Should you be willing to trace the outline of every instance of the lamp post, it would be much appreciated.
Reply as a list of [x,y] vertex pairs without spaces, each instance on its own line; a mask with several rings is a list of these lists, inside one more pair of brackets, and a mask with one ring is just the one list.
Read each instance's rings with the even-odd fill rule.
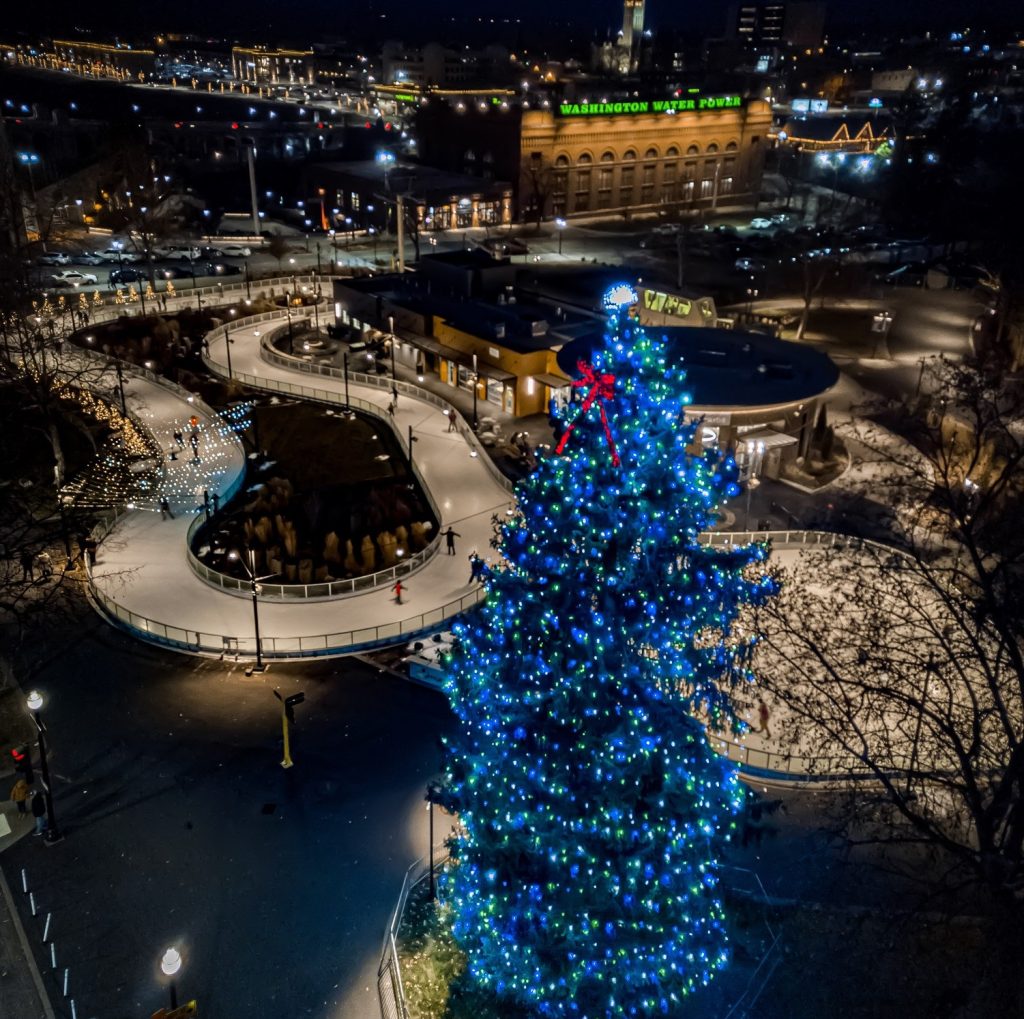
[[392,395],[396,403],[398,397],[395,354],[396,339],[394,331],[394,316],[388,316],[390,339],[390,348],[392,375]]
[[759,484],[758,472],[765,447],[764,441],[746,443],[749,468],[748,472],[746,510],[746,530],[751,531],[751,500],[753,491]]
[[[225,338],[226,356],[229,379],[230,381],[232,378],[231,345],[234,342],[230,334],[230,325],[225,325]],[[233,321],[237,310],[233,308],[229,311]]]
[[351,416],[351,411],[349,397],[349,380],[348,357],[348,352],[343,352],[343,365],[345,392],[345,412],[346,416]]
[[919,742],[931,676],[936,669],[934,652],[929,652],[928,659],[925,668],[925,676],[920,705],[918,710],[913,740],[911,750],[911,757],[907,775],[907,781],[904,795],[906,799],[912,799],[912,790],[913,774],[917,764]]
[[262,659],[258,609],[259,578],[255,575],[255,554],[251,546],[247,546],[248,562],[240,556],[238,552],[233,550],[229,554],[228,558],[233,561],[237,561],[241,563],[250,579],[253,610],[256,651],[256,664],[251,670],[247,670],[248,675],[252,672],[264,672],[265,666]]
[[43,696],[36,690],[32,690],[26,699],[26,703],[32,717],[37,730],[40,755],[40,762],[47,816],[47,828],[44,834],[45,841],[50,844],[56,843],[62,840],[63,836],[58,827],[54,811],[52,792],[48,764],[46,734],[46,727],[41,716],[41,709],[43,705]]
[[162,973],[169,978],[169,990],[170,1006],[172,1010],[178,1007],[175,977],[182,967],[182,958],[179,952],[175,947],[171,946],[164,953],[161,959],[160,966]]
[[413,472],[413,444],[419,439],[413,435],[413,427],[410,423],[408,427],[408,444],[409,456],[410,472]]
[[474,433],[478,431],[479,424],[478,415],[477,397],[478,383],[478,356],[474,353],[472,357],[473,371],[472,380],[473,409],[472,422],[472,426]]
[[562,246],[563,232],[568,222],[562,217],[555,218],[555,223],[558,239],[558,255],[562,256]]
[[127,416],[123,379],[123,368],[120,360],[116,359],[113,363],[118,383],[121,413],[123,417]]

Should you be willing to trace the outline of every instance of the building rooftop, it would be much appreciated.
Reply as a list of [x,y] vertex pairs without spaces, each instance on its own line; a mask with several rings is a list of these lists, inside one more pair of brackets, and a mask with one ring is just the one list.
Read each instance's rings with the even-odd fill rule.
[[509,188],[508,184],[426,166],[397,161],[389,162],[373,160],[362,161],[318,163],[310,167],[310,174],[321,178],[324,174],[335,174],[366,182],[372,186],[398,194],[410,193],[423,198],[433,195],[446,196],[479,193],[489,193]]
[[[686,388],[691,396],[693,406],[700,408],[749,408],[787,404],[809,400],[829,390],[838,382],[839,370],[827,355],[804,345],[780,340],[764,334],[694,327],[664,327],[657,331],[667,339],[669,359],[686,370]],[[601,342],[598,335],[583,336],[563,347],[558,356],[559,370],[572,377],[577,377],[577,360],[588,360],[591,350]]]

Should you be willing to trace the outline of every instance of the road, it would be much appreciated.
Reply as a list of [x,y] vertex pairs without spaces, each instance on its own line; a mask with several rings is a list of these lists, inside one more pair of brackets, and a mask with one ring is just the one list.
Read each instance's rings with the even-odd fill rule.
[[[34,682],[48,697],[45,715],[53,746],[57,813],[68,837],[54,848],[28,837],[6,852],[0,864],[13,887],[26,867],[40,908],[53,912],[53,936],[61,967],[68,966],[79,1016],[137,1017],[167,1004],[156,966],[167,945],[178,944],[186,961],[178,983],[181,998],[198,998],[201,1014],[377,1019],[375,977],[380,941],[408,864],[426,850],[427,820],[422,791],[439,764],[438,739],[450,723],[443,697],[352,660],[274,667],[266,675],[247,679],[234,664],[192,659],[146,647],[109,628],[83,606],[79,632]],[[281,769],[280,716],[272,688],[307,694],[298,711],[293,770]],[[17,895],[30,940],[38,945],[38,922]],[[49,976],[49,961],[39,958],[40,968]]]

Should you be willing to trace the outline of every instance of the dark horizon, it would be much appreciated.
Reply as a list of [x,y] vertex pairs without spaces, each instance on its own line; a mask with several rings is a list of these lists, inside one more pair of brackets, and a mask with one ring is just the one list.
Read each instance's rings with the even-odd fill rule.
[[[300,0],[284,6],[277,0],[227,0],[213,8],[200,0],[182,0],[171,10],[134,9],[129,20],[114,6],[83,12],[80,5],[69,0],[55,0],[40,8],[22,6],[8,19],[7,32],[53,34],[95,33],[132,39],[162,32],[188,32],[230,38],[313,42],[320,38],[344,37],[359,41],[393,38],[485,41],[489,38],[509,44],[530,46],[532,33],[539,32],[546,45],[580,42],[619,26],[621,5],[613,0],[603,0],[596,5],[586,0],[573,0],[559,7],[559,17],[552,19],[549,5],[539,0],[527,0],[511,10],[498,8],[493,15],[480,13],[479,5],[448,4],[444,19],[432,11],[389,0],[370,0],[355,13],[322,0]],[[938,33],[953,29],[1012,31],[1024,25],[1020,4],[1012,0],[992,0],[982,12],[965,2],[936,4],[927,0],[836,2],[827,2],[826,30],[834,37]],[[724,29],[728,4],[710,9],[700,5],[677,5],[664,0],[648,0],[647,27],[683,30],[695,38],[716,36]]]

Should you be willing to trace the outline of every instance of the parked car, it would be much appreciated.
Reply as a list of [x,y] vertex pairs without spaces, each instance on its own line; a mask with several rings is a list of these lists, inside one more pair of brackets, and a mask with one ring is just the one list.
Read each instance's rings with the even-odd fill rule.
[[196,273],[191,266],[181,265],[171,265],[162,267],[157,270],[157,275],[167,280],[182,279],[195,279]]
[[75,255],[73,261],[77,264],[94,266],[102,264],[106,261],[99,252],[86,252]]
[[189,246],[175,246],[167,248],[161,250],[162,257],[169,259],[179,259],[192,260],[200,258],[201,253],[199,247]]
[[70,264],[72,260],[70,256],[64,253],[58,252],[44,252],[36,259],[38,266],[64,266]]
[[773,225],[786,225],[793,217],[793,213],[785,212],[774,213],[770,218]]
[[766,272],[767,266],[764,261],[745,256],[737,259],[734,264],[734,270],[738,272]]
[[904,286],[923,287],[926,279],[928,268],[925,263],[909,263],[883,274],[877,274],[874,278],[878,282],[893,286]]
[[196,275],[204,276],[228,276],[241,274],[242,270],[239,266],[220,262],[207,262],[196,265],[195,269]]
[[56,286],[70,286],[95,285],[97,282],[97,278],[94,274],[85,273],[72,269],[65,269],[51,277]]
[[133,268],[119,268],[111,271],[109,275],[109,283],[112,288],[124,284],[130,284],[143,281],[147,278],[145,270]]
[[761,230],[770,229],[773,225],[772,219],[763,217],[756,217],[750,221],[750,228],[756,230]]
[[240,244],[225,244],[220,247],[221,256],[226,257],[237,257],[246,258],[251,255],[251,249],[249,246]]

